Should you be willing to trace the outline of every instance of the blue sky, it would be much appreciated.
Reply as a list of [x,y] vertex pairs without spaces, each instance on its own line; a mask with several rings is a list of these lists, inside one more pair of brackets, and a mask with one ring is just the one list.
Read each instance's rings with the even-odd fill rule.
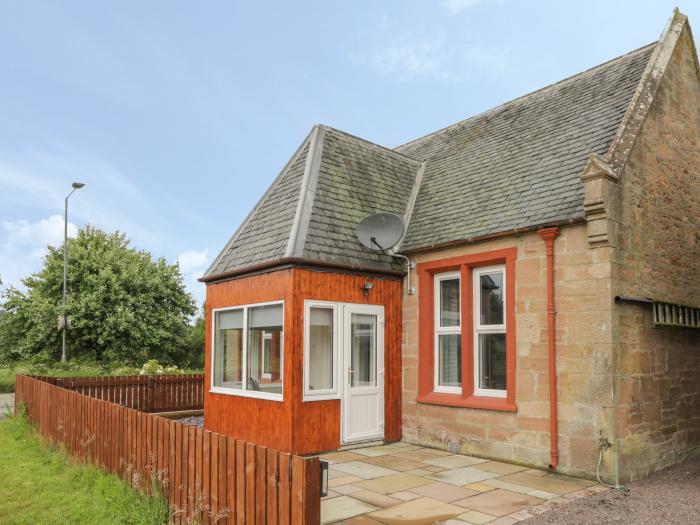
[[[672,12],[674,1],[583,2],[496,0],[252,2],[120,1],[0,1],[0,277],[5,285],[18,285],[21,278],[40,268],[46,244],[61,242],[63,198],[75,179],[87,185],[71,198],[71,232],[87,222],[110,231],[123,230],[137,247],[181,263],[188,285],[201,302],[205,291],[196,281],[317,121],[393,147],[656,40]],[[692,23],[700,20],[700,3],[687,1],[681,7]]]

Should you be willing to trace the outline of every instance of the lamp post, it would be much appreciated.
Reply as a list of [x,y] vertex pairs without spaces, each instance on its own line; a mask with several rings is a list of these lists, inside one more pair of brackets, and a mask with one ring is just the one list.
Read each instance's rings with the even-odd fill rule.
[[62,352],[61,361],[65,363],[67,361],[66,340],[66,333],[68,329],[67,306],[67,269],[68,259],[67,236],[68,214],[68,199],[75,191],[83,187],[85,183],[76,182],[72,182],[72,191],[65,197],[64,212],[64,256],[63,279],[63,297],[62,344]]

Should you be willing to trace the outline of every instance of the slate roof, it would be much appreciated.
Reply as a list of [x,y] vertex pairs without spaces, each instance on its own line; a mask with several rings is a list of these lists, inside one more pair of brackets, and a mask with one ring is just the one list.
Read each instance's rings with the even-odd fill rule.
[[388,149],[335,129],[320,125],[315,127],[289,163],[206,273],[205,278],[228,273],[239,269],[284,259],[305,259],[325,263],[339,263],[349,266],[386,272],[401,273],[401,265],[392,257],[367,249],[356,240],[355,228],[365,216],[380,212],[392,212],[403,216],[420,166],[418,161]]
[[417,249],[490,234],[583,217],[583,186],[580,175],[590,153],[604,154],[610,145],[633,95],[654,48],[652,44],[606,63],[400,147],[396,151],[425,162],[425,171],[408,230],[401,246],[403,250]]
[[329,127],[317,125],[208,270],[203,281],[277,261],[307,260],[359,268],[400,273],[403,268],[393,258],[364,248],[356,239],[355,228],[362,218],[375,212],[392,212],[402,216],[409,225],[399,249],[416,250],[517,229],[561,223],[583,218],[583,186],[579,177],[590,153],[604,154],[608,150],[656,44],[650,45],[392,150]]

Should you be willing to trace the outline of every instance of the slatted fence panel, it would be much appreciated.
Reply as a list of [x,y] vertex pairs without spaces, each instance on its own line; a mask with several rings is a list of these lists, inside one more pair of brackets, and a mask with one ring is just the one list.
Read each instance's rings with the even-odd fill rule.
[[[55,442],[64,444],[74,460],[87,461],[118,475],[138,489],[149,491],[152,477],[163,480],[173,517],[173,523],[250,524],[320,524],[320,474],[318,458],[302,458],[169,420],[109,401],[113,392],[125,393],[127,385],[135,394],[144,383],[127,383],[121,378],[108,378],[101,382],[95,378],[76,384],[69,381],[18,375],[16,383],[16,412],[23,406],[29,419],[43,436]],[[177,393],[178,384],[194,385],[186,382],[164,381]],[[142,396],[134,394],[131,402],[143,407]],[[183,403],[192,403],[197,398],[182,396]],[[167,406],[167,399],[162,395],[162,404]]]
[[171,375],[115,376],[95,377],[70,377],[62,378],[39,376],[31,376],[44,382],[77,392],[93,398],[100,399],[145,412],[161,412],[199,410],[203,408],[204,385],[204,374],[173,374]]

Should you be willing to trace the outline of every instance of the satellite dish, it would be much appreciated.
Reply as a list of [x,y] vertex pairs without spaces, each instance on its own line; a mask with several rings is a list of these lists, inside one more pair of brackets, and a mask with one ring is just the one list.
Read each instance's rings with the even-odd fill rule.
[[404,232],[404,226],[402,218],[392,213],[377,213],[366,217],[357,225],[356,234],[359,241],[366,247],[374,251],[385,251],[390,249],[396,245],[402,237]]

